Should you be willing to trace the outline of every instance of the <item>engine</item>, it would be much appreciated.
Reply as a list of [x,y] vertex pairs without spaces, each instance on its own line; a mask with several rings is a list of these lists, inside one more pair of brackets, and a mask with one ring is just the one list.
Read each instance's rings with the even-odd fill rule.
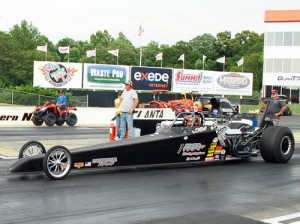
[[[261,133],[258,129],[253,127],[246,124],[238,124],[242,127],[238,128],[232,128],[229,126],[233,123],[223,126],[216,128],[218,139],[221,145],[231,151],[232,154],[238,157],[243,156],[248,153],[251,153],[255,151],[255,149],[259,149],[259,141]],[[238,123],[234,123],[236,127]]]

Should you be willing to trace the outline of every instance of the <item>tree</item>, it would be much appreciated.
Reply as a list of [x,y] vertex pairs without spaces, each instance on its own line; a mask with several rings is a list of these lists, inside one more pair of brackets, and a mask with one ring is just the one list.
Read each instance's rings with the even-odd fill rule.
[[213,68],[207,65],[210,65],[209,61],[216,58],[219,55],[216,50],[216,38],[209,34],[205,33],[205,34],[196,37],[190,41],[191,48],[195,55],[194,61],[196,61],[195,64],[195,69],[202,69],[203,67],[203,63],[202,59],[204,54],[206,56],[205,65],[205,69],[208,70],[212,70]]
[[107,47],[108,47],[109,44],[114,40],[112,36],[109,34],[107,30],[104,30],[104,32],[101,31],[97,31],[96,34],[92,34],[90,37],[90,41],[91,45],[95,46],[100,45]]
[[32,71],[33,61],[41,55],[35,50],[38,44],[48,40],[45,36],[42,36],[37,28],[25,21],[22,21],[20,25],[16,25],[8,32],[12,40],[13,46],[11,47],[9,55],[11,67],[7,70],[7,74],[12,73],[12,75],[7,75],[7,78],[10,83],[14,85],[20,85],[25,84],[32,85],[32,81],[33,77]]
[[[143,50],[142,55],[143,53],[142,61],[142,65],[145,66],[160,67],[161,65],[161,61],[156,61],[156,55],[159,53],[161,53],[158,42],[151,41],[147,46],[143,48]],[[164,62],[164,57],[167,57],[167,55],[163,54],[163,60]]]
[[[89,41],[76,41],[68,37],[60,40],[55,45],[46,37],[40,34],[39,30],[30,23],[22,21],[20,25],[16,25],[7,33],[0,31],[0,87],[28,85],[32,85],[33,74],[33,61],[38,60],[40,61],[45,60],[45,52],[37,51],[35,47],[48,44],[47,61],[67,62],[68,56],[70,62],[87,63],[94,63],[94,58],[87,58],[86,51],[91,50],[96,48],[97,55],[96,62],[100,64],[116,64],[116,57],[108,53],[109,50],[119,49],[118,63],[124,65],[139,65],[140,55],[140,49],[133,46],[130,40],[121,32],[115,40],[106,30],[97,32],[91,35]],[[164,45],[159,46],[159,43],[152,41],[143,49],[142,65],[147,66],[160,67],[160,61],[156,61],[155,56],[159,53],[163,52],[163,67],[176,68],[182,68],[182,61],[178,61],[179,56],[185,53],[185,58],[184,65],[186,69],[202,69],[203,65],[202,56],[206,55],[205,64],[205,70],[222,70],[222,64],[215,62],[218,57],[226,56],[226,71],[241,71],[241,67],[237,66],[236,62],[244,57],[243,72],[250,72],[254,73],[254,89],[258,91],[261,87],[261,83],[263,59],[263,50],[264,36],[247,30],[237,33],[233,38],[230,32],[226,31],[218,33],[215,37],[209,34],[205,33],[201,36],[197,36],[188,42],[182,41],[178,41],[174,46]],[[61,54],[57,51],[59,46],[70,46],[70,54]]]

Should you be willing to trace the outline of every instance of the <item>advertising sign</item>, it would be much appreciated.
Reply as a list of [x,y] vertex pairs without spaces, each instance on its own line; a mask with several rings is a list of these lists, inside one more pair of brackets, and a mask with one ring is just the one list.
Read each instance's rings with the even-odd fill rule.
[[90,89],[95,89],[116,90],[123,89],[125,81],[129,79],[129,66],[108,65],[96,64],[84,64],[84,71],[83,88]]
[[33,86],[37,86],[47,88],[82,88],[82,63],[66,63],[56,62],[38,61],[34,61],[34,68],[33,75],[34,73],[33,82]]
[[213,93],[219,95],[245,95],[251,96],[252,94],[253,82],[253,73],[239,73],[231,72],[233,73],[227,72],[214,72],[214,88]]
[[263,85],[267,85],[282,86],[300,86],[300,73],[290,73],[286,74],[282,73],[264,73],[263,78]]
[[172,91],[175,92],[188,92],[197,91],[198,93],[205,94],[212,94],[213,90],[213,73],[208,71],[195,70],[179,69],[174,69],[173,80]]
[[172,80],[172,75],[173,69],[167,68],[144,67],[137,67],[133,66],[132,68],[131,66],[131,81],[133,82],[133,86],[135,90],[143,90],[147,91],[158,90],[165,90],[169,91],[171,90]]

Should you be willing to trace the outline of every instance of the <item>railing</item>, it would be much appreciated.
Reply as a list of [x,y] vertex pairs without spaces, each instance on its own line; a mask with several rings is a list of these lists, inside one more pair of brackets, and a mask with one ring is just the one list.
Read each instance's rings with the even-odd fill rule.
[[[22,91],[5,89],[0,88],[0,104],[17,105],[32,106],[39,105],[43,105],[46,100],[48,100],[54,103],[54,101],[55,103],[57,98],[55,97],[38,94],[30,93]],[[71,100],[67,100],[69,105],[79,106],[83,106],[88,107],[87,96],[79,96],[81,97],[72,96],[77,98],[76,102]]]

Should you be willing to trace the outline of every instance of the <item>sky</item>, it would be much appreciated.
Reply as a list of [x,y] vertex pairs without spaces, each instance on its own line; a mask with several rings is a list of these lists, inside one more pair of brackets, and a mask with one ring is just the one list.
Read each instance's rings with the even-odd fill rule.
[[[55,44],[61,39],[69,37],[77,41],[89,41],[91,35],[97,32],[107,30],[113,38],[117,38],[121,31],[136,47],[145,46],[152,40],[161,44],[173,45],[180,41],[189,41],[196,37],[207,33],[214,36],[221,32],[230,31],[233,36],[237,33],[247,30],[255,32],[259,34],[264,33],[264,16],[266,10],[283,10],[296,9],[300,10],[300,0],[189,0],[84,0],[8,0],[2,0],[0,4],[0,31],[8,32],[15,25],[20,25],[21,21],[25,20],[30,23],[39,30],[41,34],[49,38],[49,40]],[[138,36],[140,25],[144,31],[142,35]]]

